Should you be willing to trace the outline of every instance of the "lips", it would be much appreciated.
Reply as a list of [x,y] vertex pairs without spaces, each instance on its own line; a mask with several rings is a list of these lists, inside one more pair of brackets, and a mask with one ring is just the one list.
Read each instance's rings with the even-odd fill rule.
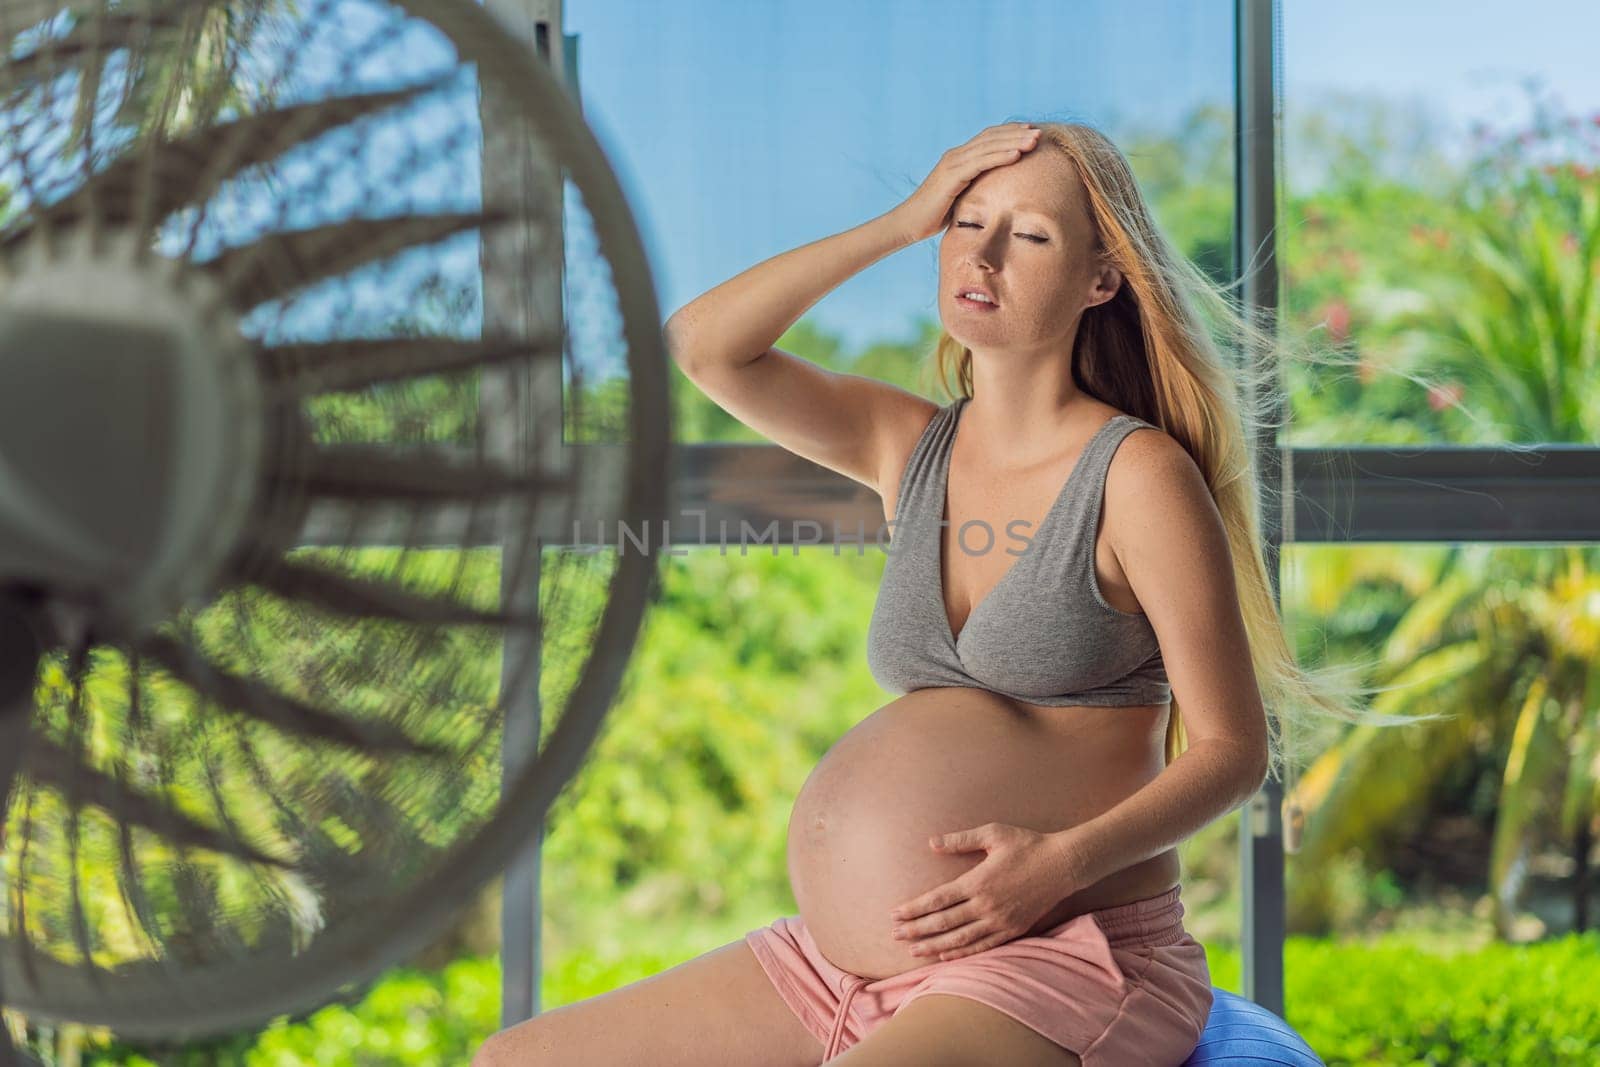
[[958,289],[955,293],[956,298],[960,299],[964,293],[972,292],[982,294],[992,301],[994,306],[998,307],[998,301],[994,294],[981,286],[967,286]]

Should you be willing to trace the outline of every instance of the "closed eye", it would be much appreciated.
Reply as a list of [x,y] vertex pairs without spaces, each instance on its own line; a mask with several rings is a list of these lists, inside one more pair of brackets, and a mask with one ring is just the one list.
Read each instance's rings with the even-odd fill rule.
[[[1048,238],[1040,236],[1022,233],[1018,233],[1017,236],[1023,237],[1037,243],[1042,243],[1047,242]],[[979,228],[977,223],[963,222],[957,222],[957,227],[968,227]]]

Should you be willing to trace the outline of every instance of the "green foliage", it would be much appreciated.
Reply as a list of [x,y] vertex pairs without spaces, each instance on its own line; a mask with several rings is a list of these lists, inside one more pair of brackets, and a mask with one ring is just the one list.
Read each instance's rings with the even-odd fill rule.
[[1290,1022],[1331,1067],[1343,1064],[1448,1065],[1452,1067],[1590,1065],[1600,1061],[1600,999],[1593,994],[1600,985],[1600,934],[1593,931],[1530,945],[1488,944],[1474,951],[1443,956],[1402,944],[1349,945],[1295,938],[1286,947],[1286,999]]

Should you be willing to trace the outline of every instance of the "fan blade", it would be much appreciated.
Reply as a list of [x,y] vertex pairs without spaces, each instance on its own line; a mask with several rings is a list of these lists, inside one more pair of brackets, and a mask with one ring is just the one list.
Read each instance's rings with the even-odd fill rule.
[[296,478],[309,494],[351,500],[428,500],[468,498],[531,492],[568,492],[574,488],[571,476],[534,473],[522,476],[459,448],[447,450],[410,447],[402,449],[389,445],[341,444],[316,447],[307,461],[307,473]]
[[160,219],[203,199],[219,184],[247,168],[270,161],[294,147],[352,121],[393,107],[448,84],[444,78],[397,90],[337,97],[260,113],[223,124],[206,126],[174,140],[146,139],[138,151],[125,154],[70,195],[39,211],[28,225],[10,235],[0,247],[8,249],[18,245],[41,226],[65,226],[91,214],[111,226],[131,222],[146,191],[141,175],[148,167],[159,179],[149,183],[147,217]]
[[349,575],[310,562],[285,560],[256,579],[254,583],[284,598],[305,601],[338,614],[355,618],[375,617],[392,620],[430,624],[470,624],[530,627],[536,622],[531,616],[510,612],[480,610],[453,600],[411,592],[388,583]]
[[23,770],[35,783],[50,786],[65,793],[68,788],[76,789],[83,799],[104,808],[116,819],[123,819],[145,827],[174,842],[227,854],[239,859],[295,871],[297,864],[270,856],[231,836],[196,821],[158,799],[129,788],[121,782],[86,764],[73,760],[65,748],[35,731],[30,736]]
[[[204,0],[166,0],[162,2],[125,3],[115,9],[102,8],[86,17],[81,13],[69,33],[21,56],[7,59],[0,69],[0,94],[8,95],[29,88],[42,79],[62,72],[67,66],[93,59],[115,49],[143,47],[147,31],[158,28],[174,28],[182,23],[180,8],[208,2]],[[0,22],[0,34],[8,55],[12,41],[23,31],[54,19],[73,5],[63,0],[20,0],[20,11]]]
[[142,638],[137,645],[140,655],[149,658],[227,712],[247,716],[303,739],[327,742],[344,746],[363,754],[385,752],[437,756],[453,754],[451,748],[417,741],[398,729],[380,722],[350,718],[297,701],[251,679],[230,674],[205,661],[190,647],[163,635],[153,634]]
[[231,249],[197,266],[214,276],[242,311],[307,286],[413,247],[432,243],[506,219],[503,212],[469,212],[352,219],[324,226],[269,234],[250,244]]
[[561,334],[549,333],[522,340],[493,342],[439,336],[382,338],[357,338],[316,343],[301,343],[259,347],[256,356],[263,377],[286,384],[301,395],[319,392],[351,391],[402,379],[492,366],[544,354],[560,355]]

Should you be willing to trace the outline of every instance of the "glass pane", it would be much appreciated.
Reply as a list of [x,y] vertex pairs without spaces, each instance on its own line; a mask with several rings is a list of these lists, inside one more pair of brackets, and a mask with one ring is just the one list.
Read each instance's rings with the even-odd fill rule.
[[[830,0],[803,5],[703,2],[687,5],[641,5],[630,0],[580,0],[567,4],[568,31],[580,35],[583,104],[634,206],[656,278],[664,318],[715,286],[764,260],[876,218],[912,194],[946,151],[992,125],[1021,120],[1085,120],[1109,135],[1129,156],[1160,221],[1181,247],[1223,280],[1231,272],[1233,43],[1232,6],[1154,0],[1111,6],[1065,5],[1049,0],[990,5],[954,0],[864,4]],[[938,326],[936,237],[878,261],[826,295],[775,341],[780,348],[823,365],[889,380],[937,400],[945,399],[924,367]],[[766,441],[739,423],[675,373],[677,435],[683,441]]]
[[[1593,1027],[1567,1030],[1569,983],[1562,973],[1560,940],[1594,926],[1596,784],[1600,741],[1600,551],[1591,546],[1511,547],[1476,544],[1366,544],[1357,546],[1289,545],[1283,553],[1283,605],[1303,665],[1364,664],[1363,685],[1379,689],[1370,707],[1386,714],[1440,717],[1404,726],[1348,726],[1304,732],[1315,755],[1285,792],[1305,813],[1297,852],[1286,857],[1286,963],[1291,1001],[1297,964],[1322,984],[1341,966],[1356,967],[1369,950],[1364,994],[1306,1014],[1315,1017],[1319,1051],[1381,1041],[1387,1062],[1465,1062],[1468,1044],[1494,1061],[1557,1062],[1556,1043],[1574,1038],[1592,1048]],[[1237,820],[1224,820],[1190,841],[1198,882],[1233,876],[1220,830],[1236,841]],[[1379,988],[1420,982],[1448,990],[1428,1035]],[[1497,953],[1506,944],[1531,944],[1528,953]],[[1493,996],[1494,1010],[1486,1009],[1478,989]],[[1416,949],[1424,955],[1412,962],[1400,950]]]
[[1282,265],[1287,319],[1298,331],[1322,322],[1325,342],[1346,347],[1343,366],[1291,365],[1292,443],[1434,442],[1459,444],[1600,441],[1600,181],[1600,74],[1592,43],[1600,38],[1600,6],[1575,0],[1531,0],[1507,20],[1504,6],[1482,1],[1396,5],[1378,0],[1357,0],[1348,4],[1282,4],[1284,103]]

